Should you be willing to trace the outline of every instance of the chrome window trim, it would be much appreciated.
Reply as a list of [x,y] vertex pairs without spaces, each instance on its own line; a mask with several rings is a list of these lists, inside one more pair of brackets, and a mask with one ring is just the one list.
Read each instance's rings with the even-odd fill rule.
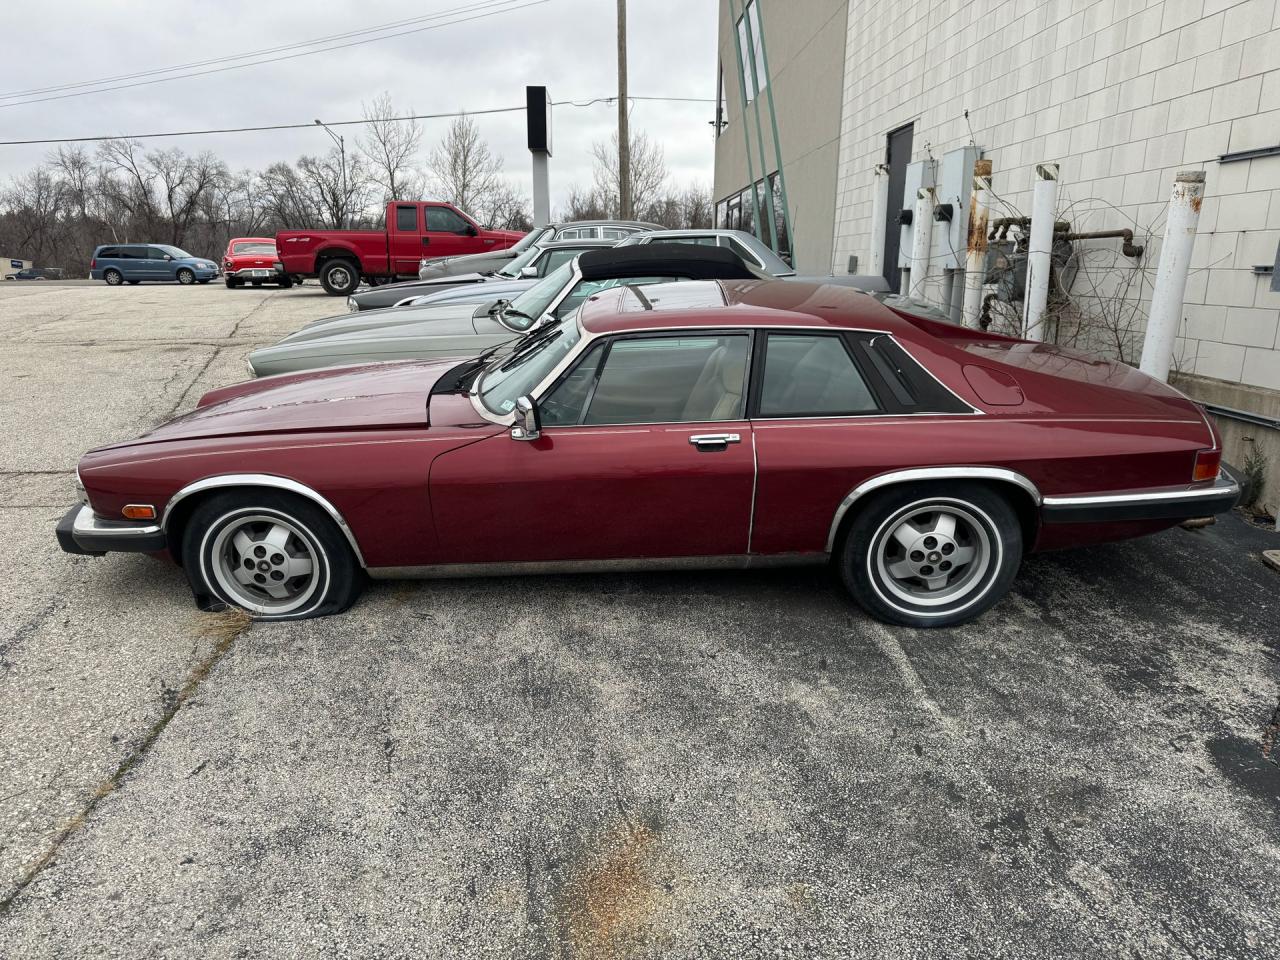
[[976,466],[942,466],[915,468],[884,473],[868,479],[857,486],[842,500],[836,511],[829,530],[826,547],[828,555],[834,550],[836,538],[842,520],[856,501],[875,490],[898,483],[950,479],[989,479],[1012,483],[1027,492],[1038,508],[1044,502],[1039,490],[1032,481],[1021,473],[1003,468]]
[[362,568],[367,568],[364,558],[354,534],[342,515],[332,503],[312,488],[297,481],[281,476],[262,474],[225,474],[202,478],[182,488],[170,498],[165,508],[159,527],[167,536],[169,520],[176,505],[192,495],[208,490],[235,487],[262,487],[290,492],[308,499],[324,510],[337,525],[347,540]]

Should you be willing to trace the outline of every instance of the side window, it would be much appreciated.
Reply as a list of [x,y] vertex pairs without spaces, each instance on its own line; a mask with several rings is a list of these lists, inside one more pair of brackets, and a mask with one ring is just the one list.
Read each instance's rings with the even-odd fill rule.
[[878,405],[841,337],[834,335],[815,335],[770,333],[767,338],[759,406],[760,417],[830,416],[873,413],[878,411]]
[[637,231],[625,228],[611,227],[607,227],[601,229],[601,235],[603,239],[620,240],[630,236]]
[[418,229],[418,220],[417,207],[411,206],[396,206],[396,229],[400,232],[416,233]]
[[580,361],[548,395],[538,404],[543,426],[575,425],[581,422],[583,412],[594,388],[605,344],[601,342],[593,346]]
[[557,249],[548,251],[540,257],[537,266],[539,277],[544,277],[583,252],[581,249]]
[[467,232],[469,225],[464,219],[451,209],[444,207],[426,207],[425,211],[426,217],[426,229],[430,232],[445,232],[461,234]]
[[678,243],[694,245],[717,246],[717,237],[713,235],[708,236],[687,236],[665,237],[656,238],[653,242],[665,243]]
[[762,268],[759,258],[738,240],[732,237],[727,238],[727,246],[731,251],[749,265]]
[[595,227],[577,227],[567,229],[559,233],[556,238],[557,240],[580,239],[591,239],[596,237]]
[[604,290],[619,286],[637,286],[669,282],[682,278],[668,277],[633,277],[629,278],[601,280],[582,280],[576,285],[553,312],[556,317],[561,318],[566,317],[579,307],[588,298]]
[[120,255],[118,248],[114,247],[103,247],[96,255],[97,258],[118,258]]
[[163,260],[168,254],[163,250],[157,247],[149,247],[138,250],[138,255],[153,260]]
[[668,423],[733,420],[743,417],[749,339],[744,333],[720,336],[667,336],[616,340],[611,344],[582,423],[589,424]]
[[146,248],[135,247],[131,246],[121,246],[117,255],[118,259],[128,259],[133,260],[146,258]]

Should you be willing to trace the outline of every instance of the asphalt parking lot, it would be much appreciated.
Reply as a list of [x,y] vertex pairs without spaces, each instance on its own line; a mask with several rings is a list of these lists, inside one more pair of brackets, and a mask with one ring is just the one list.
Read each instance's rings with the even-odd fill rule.
[[246,351],[343,307],[311,283],[291,291],[14,283],[0,288],[0,532],[0,957],[952,957],[1275,957],[1280,911],[1280,730],[1280,577],[1258,561],[1280,538],[1230,515],[1209,528],[1026,561],[1012,595],[976,625],[936,633],[888,628],[869,620],[820,572],[593,576],[374,585],[348,616],[295,624],[249,624],[196,611],[179,570],[142,556],[74,557],[59,553],[52,527],[70,503],[77,455],[191,406],[205,390],[241,379]]

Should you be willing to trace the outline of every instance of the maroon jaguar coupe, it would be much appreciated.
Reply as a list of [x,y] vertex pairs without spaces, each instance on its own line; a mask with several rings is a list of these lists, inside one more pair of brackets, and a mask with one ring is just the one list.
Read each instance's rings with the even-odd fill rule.
[[606,290],[565,319],[547,318],[496,354],[462,362],[396,362],[273,377],[213,391],[191,412],[130,441],[89,452],[78,466],[84,497],[58,525],[59,542],[70,553],[165,552],[183,566],[202,605],[236,605],[266,619],[336,614],[355,601],[366,575],[377,578],[833,563],[856,601],[880,620],[922,628],[962,623],[984,612],[1008,590],[1024,553],[1138,536],[1233,507],[1239,487],[1219,470],[1220,440],[1199,406],[1128,366],[899,313],[865,294],[836,286],[765,280],[683,282]]

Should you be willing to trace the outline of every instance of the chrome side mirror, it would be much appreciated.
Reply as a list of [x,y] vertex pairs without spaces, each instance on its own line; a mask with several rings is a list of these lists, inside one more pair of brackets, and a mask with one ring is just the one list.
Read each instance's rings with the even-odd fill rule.
[[516,402],[515,423],[511,431],[511,437],[516,440],[527,441],[537,440],[541,433],[540,413],[536,404],[530,396],[521,396]]

